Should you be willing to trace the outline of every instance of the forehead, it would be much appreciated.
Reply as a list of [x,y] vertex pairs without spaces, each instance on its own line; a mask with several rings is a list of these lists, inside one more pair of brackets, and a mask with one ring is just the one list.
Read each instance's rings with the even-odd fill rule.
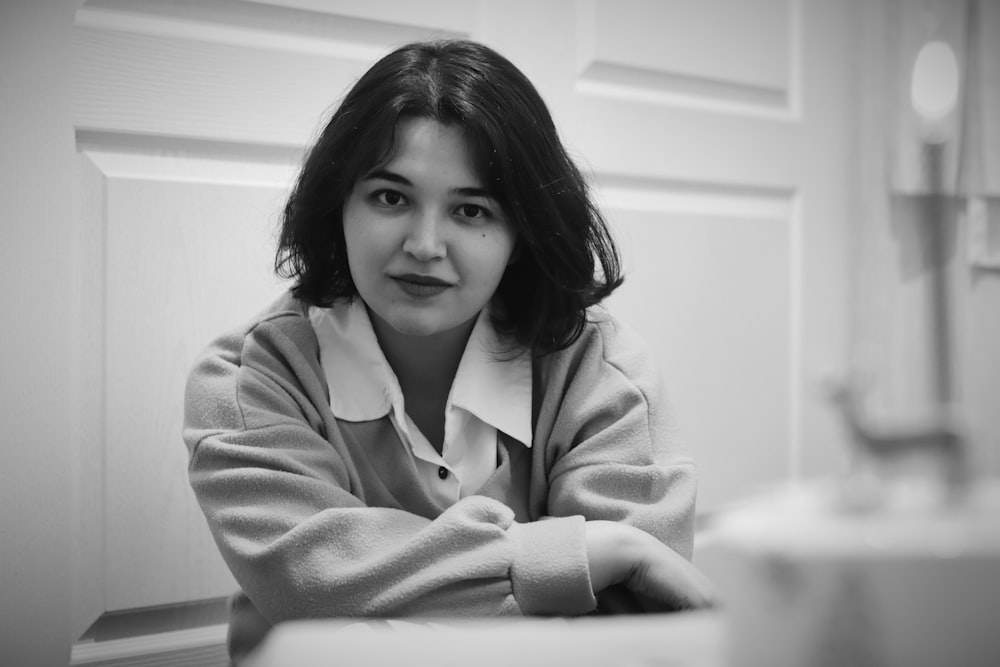
[[482,157],[483,150],[478,150],[467,129],[457,123],[443,123],[433,119],[421,117],[402,117],[394,127],[392,148],[387,151],[383,159],[373,166],[372,170],[410,171],[463,181],[460,185],[482,185],[488,180]]

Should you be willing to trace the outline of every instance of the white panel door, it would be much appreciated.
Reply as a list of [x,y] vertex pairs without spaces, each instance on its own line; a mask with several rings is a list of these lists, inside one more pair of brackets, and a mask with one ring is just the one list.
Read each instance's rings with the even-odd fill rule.
[[326,0],[241,1],[85,0],[78,8],[74,30],[72,103],[83,250],[84,317],[78,333],[90,351],[81,362],[93,390],[84,397],[82,441],[76,449],[80,492],[75,626],[81,630],[102,612],[226,595],[234,585],[212,543],[186,482],[186,455],[180,439],[183,381],[197,351],[215,334],[246,319],[281,290],[269,268],[280,209],[300,156],[334,102],[374,59],[399,43],[435,36],[468,36],[492,44],[526,70],[550,104],[567,141],[594,184],[625,254],[629,280],[611,306],[643,333],[663,365],[681,437],[701,463],[701,508],[707,511],[759,485],[828,464],[832,435],[821,408],[803,400],[801,376],[813,366],[841,363],[843,186],[848,12],[842,4],[777,0],[686,2],[436,0],[432,2]]

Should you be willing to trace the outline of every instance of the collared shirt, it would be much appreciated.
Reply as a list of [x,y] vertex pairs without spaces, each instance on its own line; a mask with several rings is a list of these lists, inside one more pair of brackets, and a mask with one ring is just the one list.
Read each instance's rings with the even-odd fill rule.
[[397,378],[380,348],[363,301],[356,298],[352,303],[339,302],[328,308],[310,307],[310,320],[318,338],[321,364],[329,387],[331,411],[339,419],[352,422],[372,421],[388,416],[408,456],[412,458],[424,483],[436,499],[445,506],[475,493],[495,471],[497,463],[498,432],[503,432],[527,447],[531,447],[531,364],[529,354],[496,356],[505,349],[489,320],[487,307],[480,313],[468,340],[446,403],[444,442],[440,455],[406,413],[403,395]]

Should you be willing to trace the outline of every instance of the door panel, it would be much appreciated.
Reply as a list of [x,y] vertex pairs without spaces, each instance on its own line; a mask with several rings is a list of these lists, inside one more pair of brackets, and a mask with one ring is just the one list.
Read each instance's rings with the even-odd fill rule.
[[273,212],[280,208],[292,170],[286,167],[202,159],[104,153],[89,149],[84,155],[104,178],[105,294],[106,497],[106,604],[114,610],[227,595],[236,585],[215,553],[205,522],[193,520],[200,513],[183,477],[187,456],[179,441],[184,385],[192,360],[208,340],[247,317],[280,293],[281,286],[271,273]]
[[598,0],[584,5],[579,9],[579,21],[583,28],[578,49],[588,70],[601,65],[648,72],[651,77],[702,84],[730,85],[733,89],[755,89],[779,95],[788,89],[790,56],[793,49],[787,38],[790,28],[797,29],[790,14],[790,0],[759,0],[749,3],[730,0],[711,0],[694,3],[683,0],[671,0],[652,3],[644,0]]
[[359,71],[359,60],[373,55],[374,49],[363,49],[347,58],[286,51],[183,38],[147,30],[143,33],[124,32],[117,23],[112,30],[91,21],[77,31],[76,48],[80,55],[75,64],[75,116],[78,130],[175,137],[247,144],[301,146],[306,143],[328,107],[340,96]]

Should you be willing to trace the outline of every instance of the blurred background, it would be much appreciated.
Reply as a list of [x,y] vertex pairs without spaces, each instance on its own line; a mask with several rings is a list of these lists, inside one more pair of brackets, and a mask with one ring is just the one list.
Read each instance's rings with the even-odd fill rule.
[[[186,646],[221,656],[223,599],[235,586],[212,542],[186,481],[186,452],[180,437],[184,378],[195,356],[215,335],[246,320],[285,289],[270,270],[280,209],[304,151],[345,90],[373,61],[400,43],[438,37],[467,37],[492,45],[523,69],[548,102],[567,146],[590,180],[623,251],[628,280],[609,306],[642,333],[658,359],[671,396],[677,438],[691,448],[700,468],[699,519],[759,490],[788,481],[840,474],[852,466],[852,441],[825,388],[832,381],[859,386],[868,413],[887,423],[918,422],[943,403],[960,415],[968,435],[969,456],[978,474],[1000,474],[1000,51],[1000,3],[920,0],[551,0],[250,0],[5,0],[0,8],[0,213],[3,221],[2,482],[0,486],[0,653],[31,664],[106,664]],[[929,103],[914,88],[913,67],[932,42]],[[122,640],[173,632],[166,647]]]

